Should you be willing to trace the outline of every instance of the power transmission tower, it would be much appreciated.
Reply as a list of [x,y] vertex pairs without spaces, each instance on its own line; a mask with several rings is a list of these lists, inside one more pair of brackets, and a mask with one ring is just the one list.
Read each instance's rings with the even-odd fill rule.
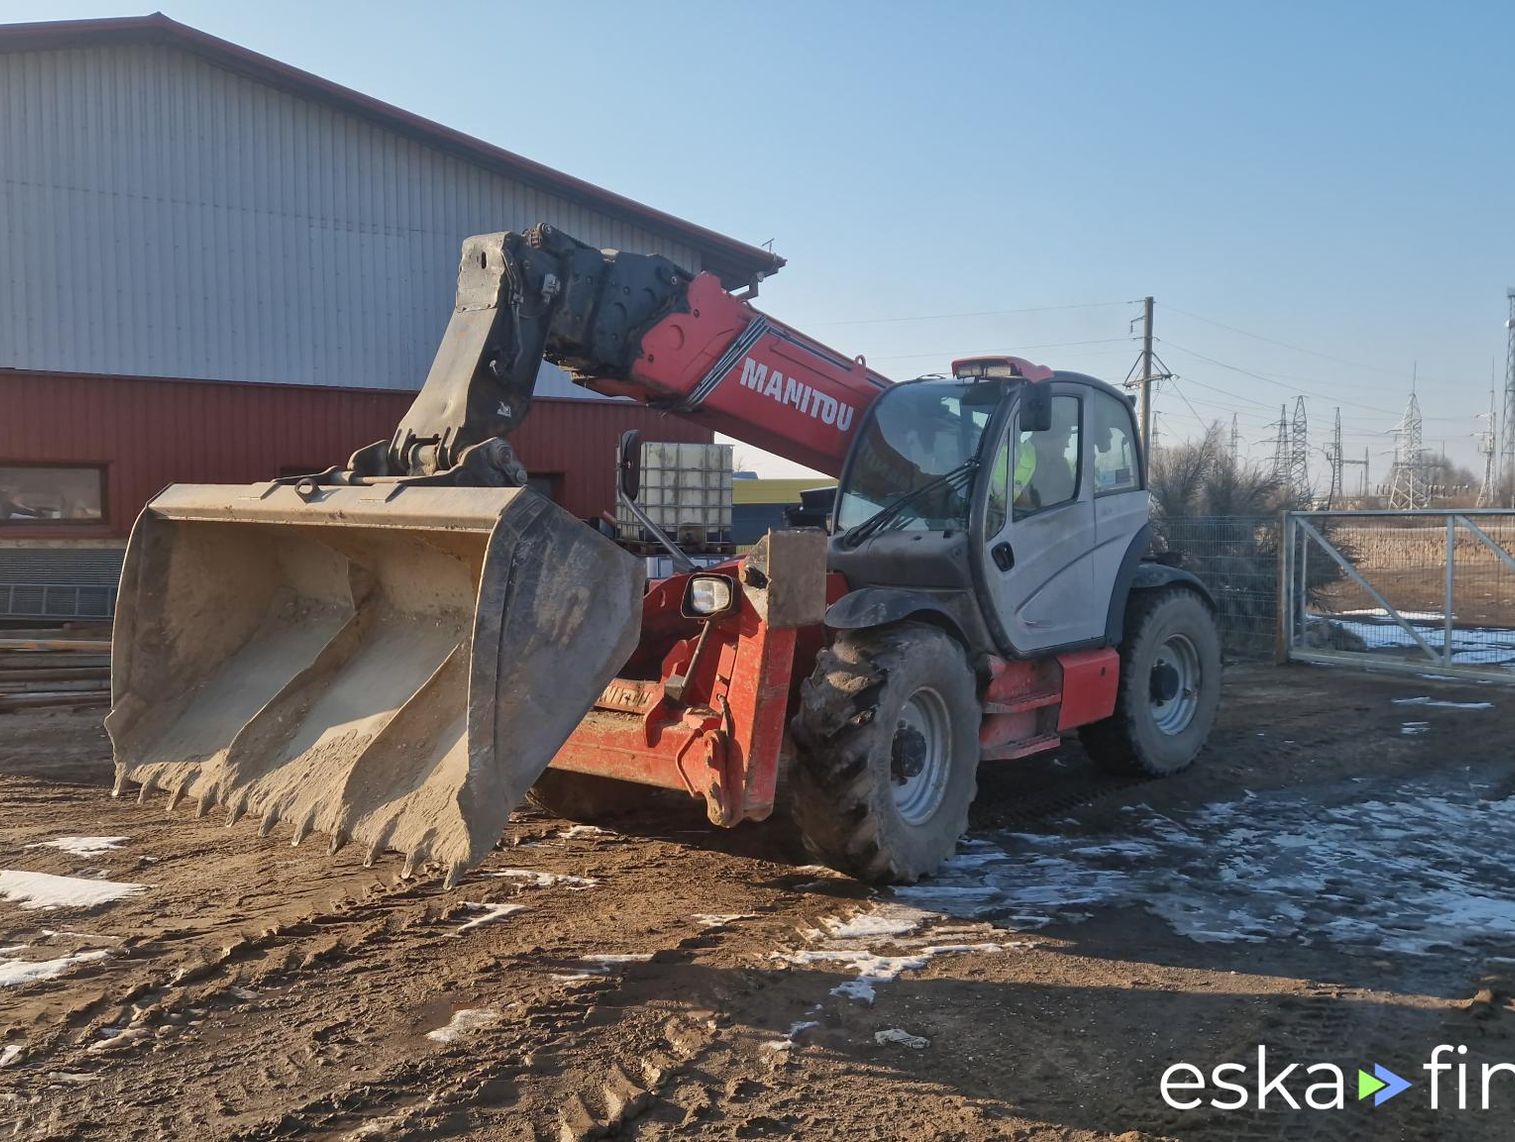
[[1233,413],[1230,430],[1229,445],[1229,450],[1231,462],[1234,467],[1240,464],[1240,440],[1238,420],[1238,415]]
[[1424,457],[1422,443],[1423,422],[1417,395],[1412,391],[1405,413],[1392,432],[1395,439],[1394,459],[1389,478],[1388,508],[1401,510],[1417,510],[1425,505]]
[[1281,405],[1279,422],[1268,426],[1276,429],[1272,470],[1272,478],[1281,487],[1287,487],[1290,479],[1291,453],[1289,434],[1290,424],[1286,405]]
[[1490,403],[1486,424],[1478,433],[1478,450],[1484,458],[1484,471],[1475,506],[1481,508],[1492,507],[1498,497],[1496,459],[1497,426],[1495,419],[1495,392],[1491,378]]
[[1501,423],[1503,429],[1501,477],[1504,483],[1503,493],[1510,497],[1509,506],[1515,507],[1515,286],[1506,290],[1510,313],[1506,321],[1507,337],[1507,357],[1503,414]]
[[1327,507],[1333,506],[1345,494],[1343,480],[1345,460],[1343,450],[1341,418],[1340,408],[1336,407],[1333,432],[1331,441],[1324,449],[1330,469],[1330,485],[1327,497]]
[[1289,484],[1295,495],[1309,497],[1308,445],[1308,426],[1305,399],[1301,394],[1296,400],[1289,436]]

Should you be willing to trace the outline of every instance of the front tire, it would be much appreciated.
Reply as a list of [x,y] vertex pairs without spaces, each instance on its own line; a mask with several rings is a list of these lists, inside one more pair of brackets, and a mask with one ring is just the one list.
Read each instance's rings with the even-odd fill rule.
[[907,622],[885,628],[843,633],[819,655],[812,676],[802,684],[800,709],[790,725],[796,753],[790,783],[792,813],[809,853],[832,867],[872,883],[910,883],[935,871],[954,851],[976,792],[980,707],[975,678],[960,644],[942,629],[927,624]]
[[1117,776],[1160,777],[1173,775],[1190,766],[1212,730],[1218,708],[1221,671],[1220,643],[1212,611],[1195,591],[1181,587],[1134,591],[1129,600],[1121,652],[1121,671],[1115,713],[1107,719],[1081,728],[1078,734],[1089,756],[1103,769]]

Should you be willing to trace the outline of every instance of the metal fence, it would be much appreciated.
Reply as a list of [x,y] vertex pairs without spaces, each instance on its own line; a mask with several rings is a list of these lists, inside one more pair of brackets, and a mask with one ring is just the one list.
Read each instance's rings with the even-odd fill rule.
[[1408,673],[1462,676],[1515,683],[1515,524],[1515,511],[1493,509],[1456,511],[1354,511],[1286,513],[1281,565],[1280,643],[1289,659]]
[[118,590],[116,586],[69,584],[23,583],[0,583],[0,618],[75,619],[112,619]]
[[1181,557],[1181,566],[1201,577],[1216,599],[1224,649],[1230,657],[1270,657],[1275,653],[1278,624],[1280,519],[1276,516],[1258,517],[1223,516],[1158,519],[1155,524],[1154,548]]

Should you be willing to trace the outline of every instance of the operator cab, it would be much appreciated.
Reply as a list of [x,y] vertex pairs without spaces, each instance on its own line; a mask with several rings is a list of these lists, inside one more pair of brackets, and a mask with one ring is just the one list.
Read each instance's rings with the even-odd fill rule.
[[1023,657],[1113,641],[1110,609],[1091,600],[1118,600],[1121,575],[1129,576],[1148,544],[1148,501],[1131,401],[1117,389],[1083,374],[1057,372],[1011,356],[956,360],[951,378],[925,378],[892,386],[875,401],[865,416],[842,475],[834,512],[829,565],[846,577],[853,591],[828,613],[828,624],[843,629],[916,615],[949,624],[977,652]]

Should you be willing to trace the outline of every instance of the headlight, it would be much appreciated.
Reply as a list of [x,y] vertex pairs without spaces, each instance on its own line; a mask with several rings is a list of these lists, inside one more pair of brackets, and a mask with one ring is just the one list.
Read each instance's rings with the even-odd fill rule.
[[683,609],[686,617],[707,617],[724,613],[734,608],[736,600],[734,584],[729,577],[717,575],[696,575],[691,577],[686,592]]

